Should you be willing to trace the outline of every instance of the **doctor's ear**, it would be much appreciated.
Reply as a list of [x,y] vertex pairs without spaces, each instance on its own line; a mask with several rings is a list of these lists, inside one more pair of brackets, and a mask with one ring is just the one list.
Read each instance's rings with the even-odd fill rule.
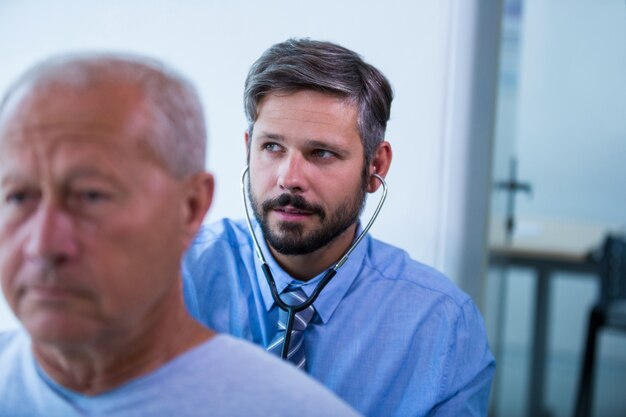
[[245,150],[246,154],[246,158],[249,162],[250,152],[250,143],[251,137],[248,130],[246,130],[244,134]]
[[382,141],[379,145],[369,165],[369,170],[370,178],[368,183],[367,192],[372,193],[376,191],[381,184],[379,180],[372,176],[373,174],[377,174],[384,178],[386,177],[392,160],[392,151],[390,143],[386,141]]

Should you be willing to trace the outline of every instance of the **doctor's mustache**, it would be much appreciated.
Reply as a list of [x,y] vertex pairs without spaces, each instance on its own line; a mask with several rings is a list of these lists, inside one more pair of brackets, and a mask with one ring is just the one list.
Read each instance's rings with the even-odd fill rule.
[[324,220],[326,216],[324,209],[319,205],[308,203],[302,196],[294,194],[285,193],[275,198],[264,201],[262,205],[263,212],[266,213],[271,210],[278,209],[283,207],[290,206],[296,209],[308,212],[319,216],[321,220]]

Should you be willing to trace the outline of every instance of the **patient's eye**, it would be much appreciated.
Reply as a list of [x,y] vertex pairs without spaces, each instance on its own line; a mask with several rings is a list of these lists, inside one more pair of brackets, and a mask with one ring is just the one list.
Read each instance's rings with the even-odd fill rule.
[[39,192],[33,190],[23,189],[17,189],[15,190],[10,190],[5,194],[4,203],[11,206],[19,207],[27,205],[34,202],[38,200],[40,196]]
[[94,204],[104,202],[110,199],[110,194],[101,190],[83,190],[76,193],[76,197],[82,202],[88,204]]

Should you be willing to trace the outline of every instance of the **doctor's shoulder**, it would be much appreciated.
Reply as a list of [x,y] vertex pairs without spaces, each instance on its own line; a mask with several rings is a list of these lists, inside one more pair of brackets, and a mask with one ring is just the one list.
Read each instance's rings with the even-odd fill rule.
[[237,260],[248,255],[253,254],[249,235],[245,223],[232,220],[228,218],[224,218],[215,222],[203,224],[200,228],[185,254],[183,261],[185,265],[192,267],[207,262]]
[[369,244],[366,266],[375,269],[378,278],[389,281],[391,285],[402,284],[403,291],[409,291],[408,296],[412,296],[425,293],[439,294],[456,306],[463,306],[471,299],[453,280],[437,269],[413,258],[406,250],[371,237]]

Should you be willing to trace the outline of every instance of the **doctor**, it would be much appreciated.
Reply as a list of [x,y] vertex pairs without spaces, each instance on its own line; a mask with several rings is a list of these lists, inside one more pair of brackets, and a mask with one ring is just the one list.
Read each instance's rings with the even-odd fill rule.
[[[244,103],[248,124],[245,140],[249,170],[247,192],[255,219],[252,225],[281,299],[290,306],[311,296],[329,268],[340,260],[363,229],[359,219],[367,194],[376,191],[387,173],[392,159],[391,145],[384,139],[392,98],[392,88],[381,72],[361,59],[357,54],[336,44],[305,39],[291,39],[271,47],[252,65],[245,83]],[[327,386],[359,411],[368,416],[486,415],[489,393],[495,365],[488,346],[482,320],[472,300],[442,274],[410,258],[405,251],[377,240],[367,234],[312,305],[295,316],[287,359]],[[286,327],[285,313],[276,305],[245,221],[226,219],[201,229],[185,257],[183,272],[186,303],[194,316],[206,325],[254,342],[279,355]]]

